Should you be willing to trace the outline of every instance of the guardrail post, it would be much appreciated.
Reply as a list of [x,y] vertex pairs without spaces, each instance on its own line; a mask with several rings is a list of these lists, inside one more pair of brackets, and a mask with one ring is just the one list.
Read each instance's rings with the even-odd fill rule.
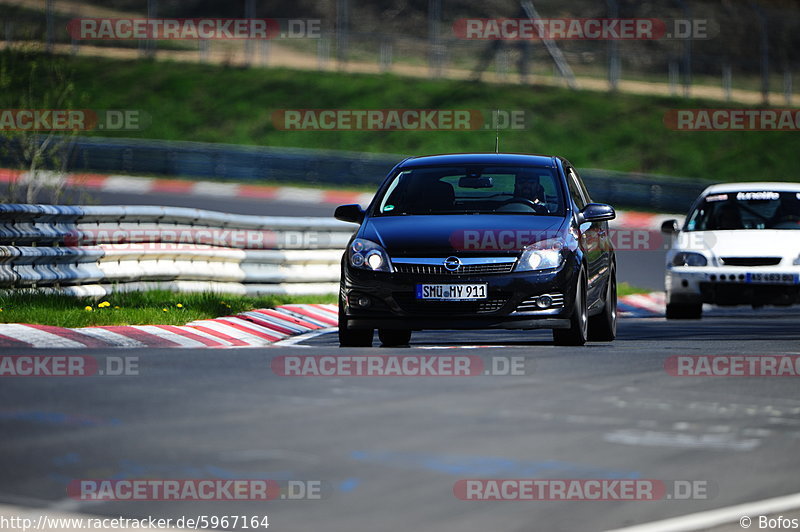
[[784,94],[785,102],[787,106],[792,106],[792,93],[793,89],[792,84],[792,72],[788,69],[784,71]]
[[[620,76],[621,64],[619,54],[619,44],[617,40],[611,39],[608,44],[608,76],[609,88],[612,92],[617,90]],[[608,18],[615,19],[619,17],[619,12],[617,0],[606,0],[608,11]]]
[[731,66],[728,62],[722,67],[723,88],[725,95],[725,100],[729,102],[732,98],[732,71]]

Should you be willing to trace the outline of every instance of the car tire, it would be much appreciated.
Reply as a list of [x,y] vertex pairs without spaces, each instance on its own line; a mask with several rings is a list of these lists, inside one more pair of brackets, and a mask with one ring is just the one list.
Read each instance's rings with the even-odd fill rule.
[[347,329],[347,319],[344,314],[342,301],[340,300],[339,305],[338,328],[339,347],[371,347],[374,333],[374,329]]
[[581,270],[576,284],[573,311],[570,317],[570,327],[566,329],[553,329],[553,337],[555,345],[564,346],[580,346],[585,344],[587,340],[588,322],[588,315],[586,295],[586,284],[584,272]]
[[666,319],[670,320],[675,319],[701,319],[702,315],[702,303],[691,304],[667,303],[666,308]]
[[598,315],[590,317],[588,321],[588,340],[593,341],[608,342],[612,341],[616,338],[617,322],[617,287],[615,270],[612,267],[607,284],[603,311]]
[[408,346],[412,335],[412,331],[408,329],[379,329],[378,332],[382,347],[387,347]]

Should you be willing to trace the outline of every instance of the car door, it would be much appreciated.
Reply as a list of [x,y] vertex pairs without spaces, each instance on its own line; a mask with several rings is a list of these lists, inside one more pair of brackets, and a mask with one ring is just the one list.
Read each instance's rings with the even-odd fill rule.
[[[604,285],[602,281],[609,265],[606,251],[608,244],[608,222],[583,222],[578,227],[581,245],[585,253],[587,265],[588,283],[587,300],[590,306],[601,298]],[[570,193],[572,197],[577,212],[581,211],[591,200],[585,187],[576,170],[567,163],[564,168]]]

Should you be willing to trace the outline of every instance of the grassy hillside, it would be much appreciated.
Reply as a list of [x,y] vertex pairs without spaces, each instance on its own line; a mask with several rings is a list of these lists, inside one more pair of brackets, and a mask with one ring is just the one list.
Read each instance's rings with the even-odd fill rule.
[[[440,132],[277,131],[273,126],[271,115],[274,110],[304,108],[335,108],[354,109],[393,108],[507,110],[524,109],[532,119],[527,129],[501,133],[501,151],[562,154],[578,166],[666,174],[717,180],[748,179],[797,180],[795,153],[799,132],[678,132],[667,130],[662,121],[665,111],[676,108],[721,107],[725,104],[682,99],[572,91],[564,89],[475,83],[466,81],[409,79],[388,75],[361,75],[266,69],[239,69],[195,64],[74,58],[64,60],[73,77],[76,97],[81,107],[99,109],[140,109],[152,115],[153,121],[147,130],[123,135],[135,137],[412,154],[494,150],[494,131]],[[5,108],[14,108],[14,96],[27,89],[26,76],[13,74],[27,67],[19,57],[10,62],[3,56],[11,81],[0,96]]]

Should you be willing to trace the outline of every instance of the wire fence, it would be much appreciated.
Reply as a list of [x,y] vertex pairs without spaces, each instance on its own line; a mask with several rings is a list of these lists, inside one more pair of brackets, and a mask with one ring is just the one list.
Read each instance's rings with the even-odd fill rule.
[[[708,0],[659,0],[645,3],[622,0],[591,1],[579,0],[568,7],[555,0],[522,1],[494,0],[478,4],[464,0],[417,0],[396,13],[381,2],[369,7],[346,0],[324,3],[301,2],[291,14],[320,19],[321,31],[306,38],[251,41],[209,40],[181,41],[128,40],[124,41],[77,41],[65,29],[72,18],[94,15],[95,6],[62,5],[56,0],[46,0],[44,12],[7,11],[3,29],[6,42],[22,39],[43,40],[48,48],[67,47],[73,55],[91,50],[136,49],[139,56],[181,58],[194,61],[250,65],[384,72],[439,77],[481,78],[514,83],[569,84],[557,60],[560,55],[582,88],[624,89],[634,84],[658,86],[660,92],[679,96],[712,95],[720,99],[743,100],[743,92],[754,93],[761,102],[791,105],[797,103],[794,76],[800,65],[800,8],[795,2],[728,2]],[[540,38],[521,40],[470,39],[459,32],[458,23],[465,18],[528,19],[534,14],[541,19],[653,19],[667,29],[659,38],[622,40],[556,39],[551,44]],[[190,15],[169,2],[164,10],[158,0],[149,0],[138,16]],[[249,18],[275,16],[275,8],[246,0],[244,11],[235,15]],[[683,38],[680,32],[692,33],[692,38]],[[195,5],[187,1],[186,11]]]

